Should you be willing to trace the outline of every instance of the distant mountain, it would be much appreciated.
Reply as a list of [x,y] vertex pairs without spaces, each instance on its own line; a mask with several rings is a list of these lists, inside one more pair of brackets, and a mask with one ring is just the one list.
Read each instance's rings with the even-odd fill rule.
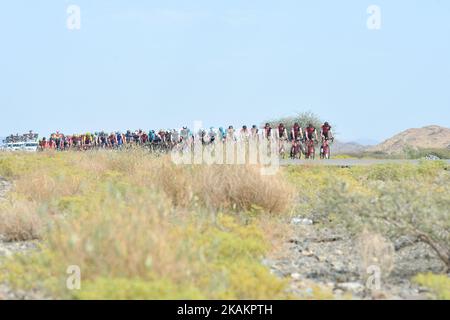
[[356,142],[341,142],[337,140],[335,140],[332,146],[332,150],[333,154],[356,154],[365,151],[368,147],[364,145],[360,144]]
[[375,146],[368,148],[367,151],[378,152],[382,152],[390,154],[403,152],[405,148],[420,149],[441,149],[450,148],[450,128],[442,127],[435,125],[431,125],[421,128],[414,128],[406,130]]
[[351,142],[353,142],[361,145],[368,146],[373,146],[379,144],[380,142],[379,140],[369,139],[358,139]]

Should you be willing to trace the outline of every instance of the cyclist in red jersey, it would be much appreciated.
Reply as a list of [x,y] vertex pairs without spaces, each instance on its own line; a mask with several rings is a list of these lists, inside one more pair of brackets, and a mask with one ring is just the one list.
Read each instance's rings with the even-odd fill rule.
[[314,126],[310,123],[309,123],[307,127],[306,129],[305,127],[305,139],[308,140],[314,140],[315,137],[315,140],[318,140],[317,132]]
[[296,122],[292,128],[291,131],[291,138],[293,142],[296,141],[303,139],[303,131],[299,124]]
[[269,139],[270,138],[272,133],[272,129],[269,123],[266,123],[264,129],[264,134],[265,138]]
[[286,128],[283,123],[280,123],[277,129],[279,144],[278,149],[279,147],[279,153],[282,158],[286,157],[285,156],[286,148],[286,144],[288,140],[288,133]]
[[321,127],[320,136],[321,134],[321,142],[322,140],[320,151],[321,158],[327,158],[327,160],[330,156],[330,153],[329,140],[334,141],[334,138],[332,134],[331,127],[328,122],[325,122]]
[[333,128],[328,124],[330,123],[326,122],[321,126],[321,132],[320,132],[322,140],[332,140],[334,139],[331,128]]
[[39,143],[41,150],[47,149],[48,147],[48,143],[45,137],[43,137],[43,138]]
[[279,139],[283,140],[287,140],[288,137],[287,130],[283,123],[280,123],[278,127],[278,135]]

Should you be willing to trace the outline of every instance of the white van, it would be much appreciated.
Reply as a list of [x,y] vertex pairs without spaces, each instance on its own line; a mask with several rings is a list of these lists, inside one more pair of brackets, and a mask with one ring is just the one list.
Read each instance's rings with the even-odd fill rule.
[[25,142],[11,142],[6,144],[6,150],[9,151],[22,151],[24,148]]
[[3,140],[3,144],[0,149],[0,150],[5,151],[16,151],[33,152],[37,152],[39,148],[38,135],[30,131],[29,133],[21,135],[15,134],[17,135],[11,135]]
[[33,152],[37,152],[38,150],[38,142],[34,142],[30,141],[31,142],[21,142],[7,143],[7,144],[3,146],[2,150],[7,151],[18,151]]
[[23,149],[24,151],[31,152],[37,152],[39,146],[38,142],[25,142]]

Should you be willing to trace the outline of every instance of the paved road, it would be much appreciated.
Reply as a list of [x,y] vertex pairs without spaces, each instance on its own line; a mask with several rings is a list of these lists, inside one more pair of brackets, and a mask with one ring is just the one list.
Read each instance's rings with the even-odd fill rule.
[[[288,159],[286,160],[281,160],[280,163],[282,165],[317,165],[340,166],[366,166],[380,164],[406,164],[404,163],[418,164],[420,160],[406,160],[384,159],[341,159],[319,160],[320,159],[312,160],[294,160]],[[450,164],[450,160],[440,160],[449,164]],[[428,161],[434,161],[432,160],[425,160]]]

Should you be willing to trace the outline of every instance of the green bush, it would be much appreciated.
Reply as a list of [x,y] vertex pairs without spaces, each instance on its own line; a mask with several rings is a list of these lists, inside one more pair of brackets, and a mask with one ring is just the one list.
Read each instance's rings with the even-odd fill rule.
[[290,167],[287,171],[290,181],[297,186],[299,191],[297,211],[304,215],[310,215],[317,221],[327,225],[330,221],[343,224],[355,234],[361,232],[367,225],[371,229],[393,239],[403,235],[411,235],[428,244],[436,253],[448,269],[450,265],[450,217],[448,208],[450,208],[450,175],[446,168],[446,164],[439,161],[423,161],[418,164],[384,165],[365,167],[353,167],[349,169],[313,167]]
[[417,283],[430,289],[435,296],[439,299],[446,300],[450,300],[450,278],[445,275],[437,275],[429,273],[427,274],[420,274],[414,277],[413,281]]

